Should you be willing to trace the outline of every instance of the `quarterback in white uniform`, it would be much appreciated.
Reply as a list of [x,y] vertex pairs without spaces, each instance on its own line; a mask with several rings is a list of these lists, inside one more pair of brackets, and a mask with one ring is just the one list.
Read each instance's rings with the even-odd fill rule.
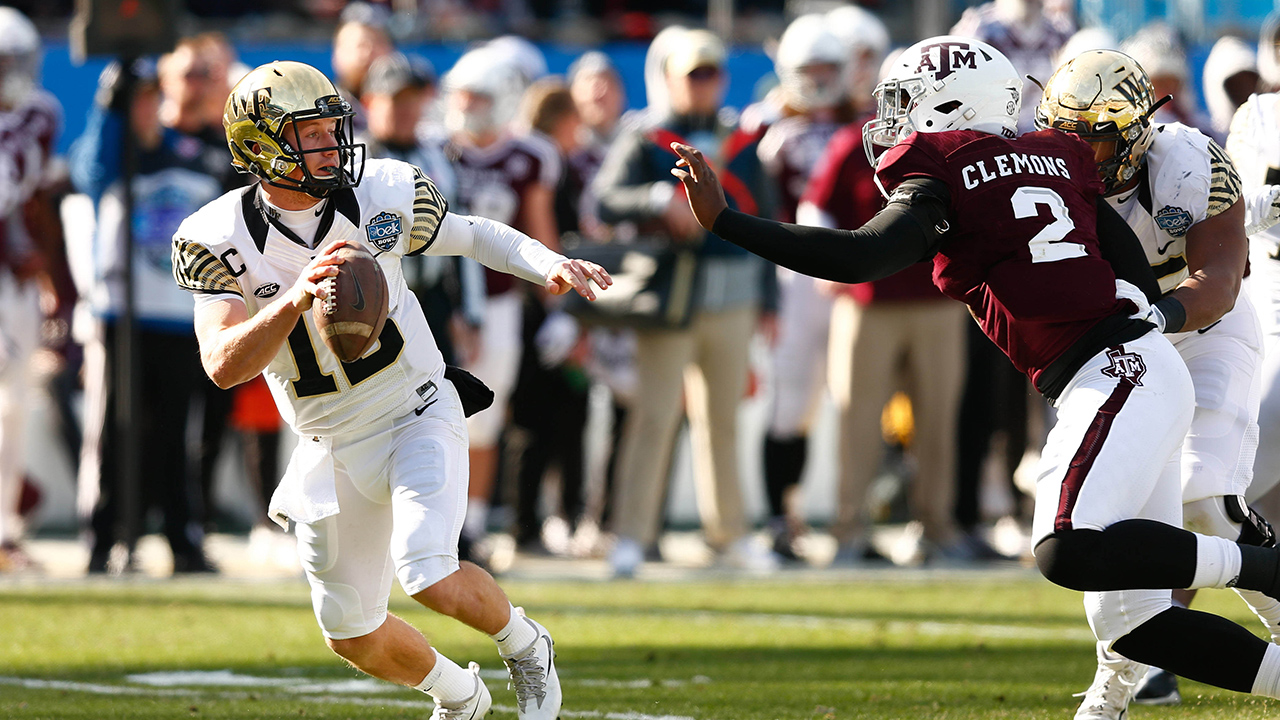
[[[1238,174],[1224,151],[1209,137],[1178,123],[1154,124],[1149,118],[1158,106],[1150,80],[1136,61],[1120,52],[1104,50],[1086,52],[1063,64],[1048,83],[1037,113],[1037,125],[1076,133],[1093,145],[1109,201],[1139,238],[1165,297],[1153,306],[1159,313],[1160,326],[1188,366],[1195,390],[1196,410],[1180,455],[1184,528],[1258,546],[1275,542],[1270,526],[1244,505],[1258,442],[1259,369],[1263,345],[1258,320],[1247,295],[1238,294],[1246,259],[1245,213]],[[1125,659],[1099,643],[1099,671],[1075,718],[1121,718],[1145,667]],[[1261,594],[1242,590],[1240,594],[1276,637],[1280,637],[1280,603]],[[1163,677],[1168,688],[1152,701],[1177,702],[1176,679]],[[1195,595],[1190,591],[1174,591],[1175,603],[1185,607]]]
[[[597,265],[564,258],[506,226],[479,218],[453,215],[431,181],[412,165],[392,160],[364,161],[363,146],[351,142],[351,107],[321,72],[298,62],[274,62],[250,72],[230,93],[223,119],[235,166],[259,176],[258,185],[226,194],[185,220],[173,239],[174,271],[178,284],[197,294],[195,323],[205,369],[218,386],[229,387],[264,373],[286,422],[302,437],[269,508],[272,518],[293,529],[311,588],[315,615],[332,650],[369,675],[423,690],[437,701],[433,718],[479,718],[492,703],[474,662],[467,671],[433,649],[416,629],[386,611],[393,577],[418,603],[491,635],[509,669],[521,718],[555,719],[562,703],[549,633],[514,607],[487,572],[456,557],[468,483],[467,438],[462,398],[448,375],[417,301],[402,280],[400,257],[417,254],[464,255],[562,294],[572,289],[594,300],[589,279],[606,288],[612,281]],[[388,318],[376,344],[359,360],[342,364],[318,338],[309,310],[314,299],[328,297],[321,281],[338,273],[337,248],[363,244],[378,258],[390,289]]]

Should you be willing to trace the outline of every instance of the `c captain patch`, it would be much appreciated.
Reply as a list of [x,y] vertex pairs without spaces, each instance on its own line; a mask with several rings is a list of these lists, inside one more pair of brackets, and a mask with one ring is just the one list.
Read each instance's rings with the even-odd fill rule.
[[366,227],[366,232],[369,242],[381,251],[388,251],[394,247],[402,232],[402,225],[399,215],[388,212],[383,212],[373,217]]

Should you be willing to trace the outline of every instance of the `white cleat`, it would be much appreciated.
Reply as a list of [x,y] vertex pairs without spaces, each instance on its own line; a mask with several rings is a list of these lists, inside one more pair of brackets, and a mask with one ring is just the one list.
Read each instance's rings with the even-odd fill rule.
[[510,674],[510,688],[515,690],[518,704],[518,716],[520,720],[557,720],[561,706],[562,695],[555,664],[554,643],[546,629],[538,623],[525,617],[523,608],[516,608],[517,614],[532,626],[538,634],[532,645],[510,656],[502,656]]
[[1074,720],[1124,720],[1127,716],[1128,707],[1139,681],[1149,666],[1128,660],[1117,654],[1104,649],[1103,643],[1098,643],[1098,665],[1092,685],[1084,692],[1076,695],[1085,697],[1075,715]]
[[458,704],[445,704],[438,700],[429,720],[477,720],[490,713],[491,697],[490,693],[479,676],[480,668],[476,662],[470,662],[467,670],[473,675],[476,685],[476,690],[470,698]]

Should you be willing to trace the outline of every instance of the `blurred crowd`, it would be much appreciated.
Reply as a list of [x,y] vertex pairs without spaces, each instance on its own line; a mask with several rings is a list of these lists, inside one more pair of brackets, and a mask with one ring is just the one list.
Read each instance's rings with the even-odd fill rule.
[[[818,562],[800,496],[820,407],[835,404],[838,456],[830,533],[838,566],[1013,562],[1026,549],[992,541],[995,522],[1028,525],[1033,466],[1053,411],[966,315],[932,286],[927,264],[875,283],[841,286],[778,269],[700,229],[671,170],[673,140],[696,146],[713,159],[733,208],[790,222],[853,229],[877,213],[883,201],[862,146],[861,126],[875,111],[872,90],[896,43],[876,13],[852,4],[799,13],[768,47],[775,72],[757,83],[758,100],[744,108],[723,108],[728,47],[708,30],[672,24],[654,35],[645,60],[645,108],[627,111],[622,76],[607,53],[586,50],[563,76],[550,75],[538,46],[515,34],[476,43],[449,69],[397,48],[395,16],[381,4],[335,4],[334,82],[353,105],[368,157],[393,157],[422,167],[457,212],[488,217],[606,266],[619,282],[594,306],[554,297],[462,258],[405,258],[405,271],[447,362],[467,368],[496,391],[495,405],[469,420],[471,483],[460,554],[481,564],[489,560],[495,532],[511,535],[518,554],[606,557],[616,576],[632,576],[645,562],[659,562],[677,439],[687,427],[701,531],[718,564],[759,573]],[[61,116],[56,90],[40,87],[41,39],[22,12],[0,7],[0,172],[12,179],[0,188],[0,496],[0,572],[39,569],[24,545],[42,494],[24,459],[27,396],[42,386],[55,401],[57,441],[77,469],[77,509],[92,574],[130,572],[139,535],[161,531],[172,549],[174,573],[215,573],[204,536],[225,521],[214,502],[218,452],[232,447],[252,492],[253,542],[288,542],[264,516],[288,438],[262,378],[224,392],[200,370],[189,296],[171,280],[170,239],[179,222],[209,200],[250,184],[230,166],[222,125],[223,102],[246,68],[224,35],[187,36],[166,55],[104,70],[85,129],[64,158],[54,152]],[[1060,61],[1092,48],[1119,48],[1138,59],[1167,103],[1155,120],[1178,120],[1223,141],[1235,109],[1254,92],[1280,85],[1274,21],[1255,38],[1222,37],[1204,65],[1200,103],[1186,49],[1175,31],[1156,23],[1121,41],[1104,28],[1077,29],[1068,8],[1035,0],[997,0],[967,10],[952,32],[989,41],[1029,77],[1046,81]],[[740,469],[740,408],[751,397],[767,399],[763,489],[746,488]],[[121,418],[116,394],[126,296],[133,295],[134,415]],[[874,530],[885,523],[906,524],[912,548],[888,550]],[[139,482],[121,477],[122,448],[135,442]],[[760,490],[768,502],[764,516],[749,514],[744,496]],[[590,437],[605,447],[599,473],[590,471]],[[623,11],[628,3],[581,3],[593,13]],[[131,501],[140,511],[130,527],[121,508]],[[1025,131],[1036,103],[1023,102]],[[492,4],[539,8],[535,1]]]

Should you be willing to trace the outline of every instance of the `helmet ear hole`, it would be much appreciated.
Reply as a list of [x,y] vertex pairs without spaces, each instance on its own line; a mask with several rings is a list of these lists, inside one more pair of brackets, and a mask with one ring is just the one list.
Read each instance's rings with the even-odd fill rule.
[[961,101],[957,100],[954,100],[941,104],[935,107],[935,111],[944,115],[952,113],[962,105]]

